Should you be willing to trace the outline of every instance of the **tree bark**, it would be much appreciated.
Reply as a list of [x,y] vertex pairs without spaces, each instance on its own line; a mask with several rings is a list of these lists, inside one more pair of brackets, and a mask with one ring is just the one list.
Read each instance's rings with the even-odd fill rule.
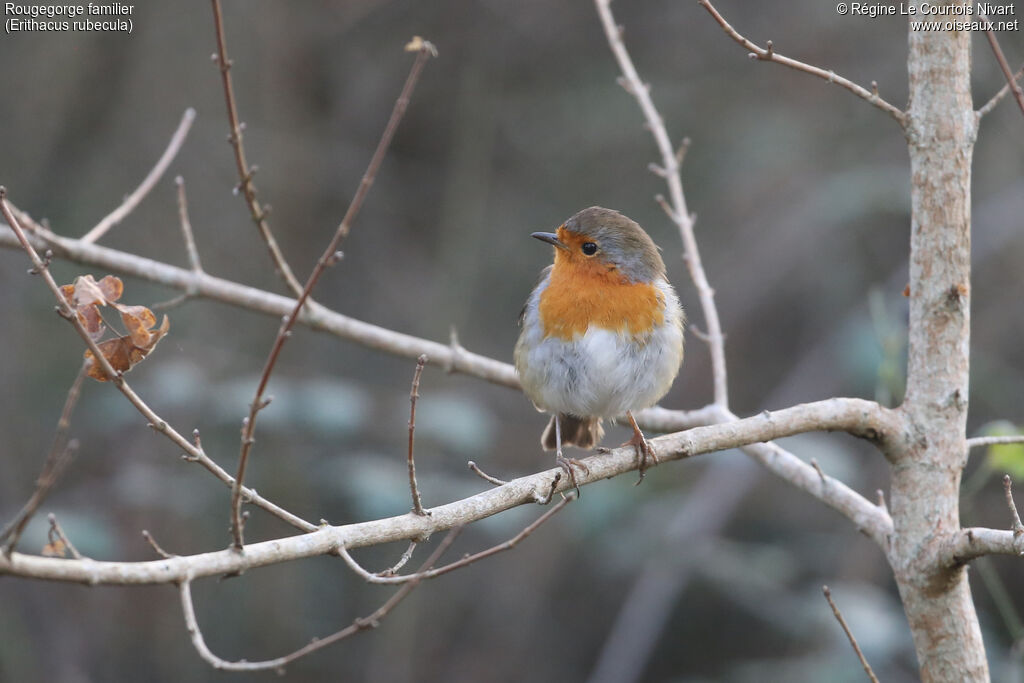
[[910,96],[906,129],[912,172],[910,286],[907,395],[901,409],[906,423],[902,443],[888,454],[893,461],[891,508],[894,530],[889,556],[912,633],[924,681],[987,681],[990,675],[965,567],[945,564],[940,553],[942,545],[960,531],[959,494],[961,475],[966,462],[966,420],[968,404],[970,268],[970,206],[971,164],[977,124],[970,91],[970,35],[966,31],[910,31],[908,63]]

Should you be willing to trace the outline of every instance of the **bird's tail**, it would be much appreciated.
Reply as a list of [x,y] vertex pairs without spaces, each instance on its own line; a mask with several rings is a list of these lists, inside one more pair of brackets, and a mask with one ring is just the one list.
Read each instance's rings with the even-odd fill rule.
[[[604,433],[600,418],[583,418],[566,414],[559,414],[556,418],[560,420],[562,446],[573,445],[583,449],[592,449],[603,437]],[[557,450],[555,424],[556,416],[553,416],[547,426],[541,438],[542,447],[546,450]]]

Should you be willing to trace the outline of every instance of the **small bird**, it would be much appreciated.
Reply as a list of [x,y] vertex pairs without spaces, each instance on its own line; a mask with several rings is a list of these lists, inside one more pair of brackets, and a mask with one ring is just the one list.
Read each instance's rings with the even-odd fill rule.
[[554,264],[545,269],[520,314],[521,332],[514,351],[514,360],[524,391],[539,410],[553,415],[540,440],[544,450],[556,450],[556,460],[578,491],[574,467],[589,472],[583,462],[563,457],[562,446],[571,445],[586,449],[594,447],[604,435],[600,420],[626,415],[633,429],[633,437],[623,445],[635,446],[642,481],[645,469],[658,458],[633,417],[632,411],[652,406],[669,391],[682,363],[684,313],[669,281],[658,247],[638,224],[618,211],[592,206],[573,215],[553,232],[534,232],[531,236],[554,246]]

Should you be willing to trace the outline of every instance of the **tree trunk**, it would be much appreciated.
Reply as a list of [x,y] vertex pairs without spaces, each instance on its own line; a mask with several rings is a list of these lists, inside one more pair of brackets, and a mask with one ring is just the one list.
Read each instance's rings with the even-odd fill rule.
[[969,348],[971,165],[977,122],[970,92],[970,34],[964,31],[910,31],[908,64],[910,96],[906,131],[912,170],[912,200],[907,394],[902,409],[907,425],[902,444],[889,455],[893,461],[891,503],[894,531],[889,556],[912,633],[923,681],[987,681],[989,676],[984,647],[965,568],[945,566],[938,550],[960,527],[958,502],[961,476],[966,460],[966,421],[968,402]]

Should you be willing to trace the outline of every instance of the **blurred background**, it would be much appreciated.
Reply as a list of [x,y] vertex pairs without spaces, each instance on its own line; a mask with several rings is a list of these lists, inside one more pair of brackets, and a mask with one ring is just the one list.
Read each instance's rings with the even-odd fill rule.
[[[260,199],[274,208],[269,223],[302,280],[343,216],[413,59],[401,47],[415,34],[438,45],[345,250],[345,259],[326,274],[314,296],[343,314],[411,334],[445,342],[453,325],[467,349],[510,362],[518,312],[551,250],[529,237],[593,203],[615,208],[638,220],[663,248],[668,270],[695,327],[705,323],[682,262],[679,236],[653,199],[664,183],[646,169],[657,153],[633,99],[624,92],[592,3],[519,0],[285,2],[225,0],[224,11],[235,89]],[[377,629],[289,666],[287,679],[303,681],[860,681],[864,675],[820,591],[827,583],[882,681],[916,681],[915,654],[883,554],[845,519],[750,464],[741,453],[728,452],[656,468],[638,488],[632,476],[601,483],[513,551],[422,586]],[[619,1],[614,6],[625,40],[673,136],[693,139],[683,170],[687,197],[726,333],[732,407],[740,416],[840,394],[898,404],[903,388],[909,200],[908,157],[897,123],[846,91],[776,65],[750,61],[695,2]],[[184,177],[202,265],[214,275],[283,293],[236,186],[208,3],[135,4],[133,33],[20,33],[0,37],[0,178],[14,203],[64,235],[81,236],[133,190],[160,156],[186,107],[199,112],[187,141],[165,178],[135,212],[101,240],[104,245],[187,266],[176,213],[174,176]],[[404,513],[409,507],[405,468],[409,386],[415,363],[301,329],[287,346],[270,387],[275,402],[261,414],[247,484],[305,519],[345,523]],[[75,459],[20,543],[24,552],[38,552],[46,541],[45,513],[54,512],[79,551],[98,560],[153,559],[139,532],[147,528],[168,551],[186,555],[228,545],[228,491],[156,435],[112,387],[88,381],[70,433],[82,442]],[[174,588],[83,587],[0,578],[0,681],[227,680],[202,662],[189,644]],[[1023,231],[1024,119],[1008,100],[981,125],[974,164],[974,294],[970,434],[1024,421]],[[159,413],[184,433],[199,427],[208,454],[234,473],[240,424],[280,321],[211,301],[193,300],[170,311],[171,334],[129,380]],[[0,520],[10,519],[30,495],[81,356],[81,343],[58,317],[22,252],[0,252],[0,384]],[[391,589],[367,586],[334,558],[318,558],[200,583],[193,589],[207,642],[223,658],[253,660],[280,656],[373,610]],[[519,392],[428,368],[422,380],[417,427],[417,463],[425,505],[439,505],[486,488],[465,466],[470,458],[496,477],[512,478],[553,465],[537,444],[545,420]],[[746,37],[864,84],[877,80],[881,95],[900,108],[906,103],[906,24],[898,17],[837,16],[833,6],[804,0],[766,5],[720,0],[716,6]],[[996,680],[1020,680],[1021,563],[998,557],[978,565],[971,579]],[[783,444],[870,498],[889,485],[879,454],[844,434],[813,434]],[[965,483],[964,522],[1009,527],[999,476],[1024,460],[1013,448],[973,454]],[[662,406],[696,409],[712,396],[707,349],[689,332],[686,364]],[[544,510],[524,507],[472,526],[451,551],[454,557],[507,539]],[[1004,82],[983,36],[974,37],[975,103],[983,104]],[[125,302],[153,304],[178,293],[126,278]],[[279,521],[254,511],[246,531],[252,542],[292,532]],[[364,551],[357,558],[373,570],[393,565],[405,544]],[[1012,65],[1024,60],[1021,33],[1000,35]],[[68,282],[93,269],[55,262],[57,280]],[[628,435],[617,427],[605,441],[616,444]]]

